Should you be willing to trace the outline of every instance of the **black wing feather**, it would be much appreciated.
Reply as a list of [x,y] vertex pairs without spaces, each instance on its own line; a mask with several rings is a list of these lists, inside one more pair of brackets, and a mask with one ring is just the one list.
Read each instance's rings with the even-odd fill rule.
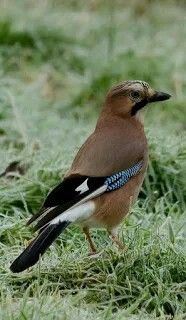
[[[40,229],[53,219],[63,212],[67,210],[72,206],[97,189],[102,186],[104,182],[107,177],[98,177],[78,176],[74,176],[66,179],[52,190],[47,197],[42,207],[39,212],[32,217],[26,224],[30,224],[39,218],[39,219],[35,227],[35,231],[36,230]],[[76,190],[87,178],[87,182],[88,190],[82,193]],[[53,208],[52,211],[48,209]]]
[[42,207],[38,212],[31,217],[27,223],[27,225],[31,224],[33,222],[38,218],[43,215],[48,208],[55,207],[63,203],[69,202],[71,200],[77,195],[80,193],[74,190],[83,182],[83,181],[87,179],[87,176],[72,176],[72,177],[64,179],[61,183],[56,186],[48,195],[46,198]]
[[65,179],[50,192],[47,197],[45,201],[43,206],[46,207],[53,207],[62,204],[62,202],[67,202],[71,200],[81,192],[75,191],[77,187],[83,183],[88,177],[86,176],[73,176],[73,177]]

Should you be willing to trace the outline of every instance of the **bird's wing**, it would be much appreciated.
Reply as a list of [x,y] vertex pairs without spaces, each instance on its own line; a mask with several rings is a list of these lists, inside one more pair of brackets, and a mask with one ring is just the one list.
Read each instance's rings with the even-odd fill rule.
[[101,194],[107,189],[104,183],[107,177],[94,177],[82,176],[78,175],[76,176],[70,176],[67,178],[52,190],[47,197],[42,207],[37,214],[34,215],[27,223],[28,225],[35,221],[37,221],[35,228],[36,230],[44,227],[52,220],[62,213],[74,207],[83,203],[88,200],[92,199]]
[[[37,221],[35,229],[42,229],[47,226],[50,222],[55,221],[59,221],[63,220],[62,214],[65,212],[69,212],[67,213],[69,219],[73,221],[73,217],[69,217],[70,212],[75,208],[96,197],[106,192],[112,191],[124,185],[131,177],[135,175],[140,171],[143,166],[143,161],[141,160],[136,163],[131,167],[126,170],[120,172],[113,175],[109,177],[108,176],[102,177],[74,176],[66,178],[63,182],[53,189],[46,199],[42,208],[39,212],[28,221],[28,225],[29,224],[34,221]],[[80,218],[79,214],[77,218]]]

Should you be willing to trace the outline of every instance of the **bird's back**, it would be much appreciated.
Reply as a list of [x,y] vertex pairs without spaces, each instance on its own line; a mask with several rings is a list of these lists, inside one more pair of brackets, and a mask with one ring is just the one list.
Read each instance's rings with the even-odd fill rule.
[[135,119],[130,120],[112,116],[111,118],[104,119],[104,126],[98,122],[95,130],[81,147],[74,160],[68,175],[71,174],[78,173],[83,175],[96,176],[104,176],[112,174],[128,168],[141,159],[144,159],[144,165],[146,165],[148,151],[146,138],[143,127],[139,121]]

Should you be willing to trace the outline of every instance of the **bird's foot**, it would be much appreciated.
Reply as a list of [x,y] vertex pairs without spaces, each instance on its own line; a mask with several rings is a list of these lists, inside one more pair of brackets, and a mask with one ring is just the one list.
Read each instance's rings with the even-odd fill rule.
[[116,235],[110,234],[111,240],[112,238],[113,243],[115,243],[120,251],[122,251],[126,252],[128,249],[128,248],[124,243],[120,241]]
[[88,253],[88,256],[93,258],[97,258],[102,254],[101,250],[100,252],[95,251],[95,252],[92,251]]

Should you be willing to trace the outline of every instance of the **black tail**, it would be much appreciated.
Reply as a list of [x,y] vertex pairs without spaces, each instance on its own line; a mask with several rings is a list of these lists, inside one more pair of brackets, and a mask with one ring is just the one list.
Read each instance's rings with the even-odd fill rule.
[[34,265],[44,253],[47,249],[60,234],[70,223],[69,221],[64,221],[56,224],[52,224],[46,227],[29,245],[21,254],[12,264],[10,267],[11,271],[15,273],[16,272],[21,272],[30,267]]

